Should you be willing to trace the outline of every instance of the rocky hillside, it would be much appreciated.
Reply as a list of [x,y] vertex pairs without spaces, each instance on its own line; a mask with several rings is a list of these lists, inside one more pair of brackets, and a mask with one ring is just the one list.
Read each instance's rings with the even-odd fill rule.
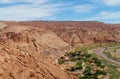
[[40,21],[22,22],[2,21],[0,23],[0,71],[0,78],[3,79],[74,79],[74,76],[70,74],[65,73],[62,69],[60,69],[59,65],[52,61],[54,60],[64,51],[70,48],[71,45],[82,44],[100,43],[109,42],[119,42],[120,40],[120,31],[119,33],[120,28],[119,25],[115,25],[107,24],[99,22],[50,22],[44,21],[38,22]]
[[[1,28],[0,33],[0,79],[71,79],[69,75],[59,68],[59,66],[54,64],[51,60],[51,52],[53,56],[53,59],[60,51],[58,50],[63,50],[63,49],[68,47],[70,45],[63,41],[58,37],[51,31],[47,30],[41,28],[41,29],[30,27],[23,26],[17,25],[12,25],[14,26],[10,26],[3,28]],[[57,52],[54,52],[55,51]]]
[[48,58],[43,55],[39,54],[35,52],[34,53],[28,52],[30,53],[19,51],[20,50],[11,49],[10,47],[2,45],[0,45],[0,78],[3,79],[70,79],[70,77],[62,70],[57,66],[53,64],[48,60],[44,60]]
[[72,45],[84,43],[90,44],[93,43],[97,43],[112,42],[119,42],[120,40],[120,34],[119,29],[120,31],[120,25],[118,24],[107,24],[100,22],[92,21],[94,22],[90,21],[85,21],[81,22],[83,21],[77,22],[73,21],[69,22],[70,21],[63,22],[59,22],[39,21],[41,22],[37,21],[33,21],[29,22],[5,22],[9,25],[15,25],[13,24],[22,25],[31,26],[35,27],[44,28],[51,30],[59,37],[64,41]]

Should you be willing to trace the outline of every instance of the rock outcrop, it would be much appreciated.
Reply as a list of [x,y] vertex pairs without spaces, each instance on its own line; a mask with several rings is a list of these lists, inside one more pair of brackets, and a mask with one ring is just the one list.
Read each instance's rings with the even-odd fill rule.
[[[57,49],[58,50],[68,47],[69,44],[68,44],[63,41],[52,32],[48,30],[37,28],[32,27],[20,26],[14,25],[16,26],[10,26],[5,28],[0,31],[0,79],[70,79],[69,75],[59,68],[59,66],[54,64],[49,56],[49,54],[51,54],[53,50],[56,50],[56,52],[54,54],[54,55],[58,54]],[[44,51],[50,51],[50,52],[49,53]]]
[[32,53],[28,52],[30,53],[15,50],[3,45],[0,45],[0,79],[70,79],[70,77],[62,70],[57,66],[53,64],[48,60],[46,59],[48,58],[43,55],[35,53],[37,52]]

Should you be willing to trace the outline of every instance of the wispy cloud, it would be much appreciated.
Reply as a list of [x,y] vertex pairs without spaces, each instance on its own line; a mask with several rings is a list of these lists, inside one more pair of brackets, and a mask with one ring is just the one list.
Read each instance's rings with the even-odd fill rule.
[[[26,1],[21,0],[21,2],[32,2],[36,1],[35,3],[29,4],[25,4],[10,6],[4,7],[0,7],[0,19],[3,20],[34,20],[40,18],[44,18],[48,17],[46,18],[51,18],[55,17],[56,14],[60,12],[61,8],[60,10],[60,7],[66,6],[66,5],[62,3],[58,3],[54,4],[55,3],[48,4],[44,4],[49,2],[47,1],[51,1],[49,0],[28,0],[30,1],[26,0]],[[19,2],[19,0],[18,0],[0,0],[5,2],[3,3],[15,3],[12,1]]]
[[102,0],[106,5],[115,6],[120,6],[120,0]]
[[90,0],[93,2],[97,3],[101,3],[107,6],[120,6],[120,0]]
[[[55,20],[88,20],[96,20],[101,21],[108,20],[112,22],[113,20],[118,21],[120,22],[120,13],[119,9],[120,5],[120,0],[90,0],[74,1],[68,0],[70,1],[64,0],[31,0],[0,0],[0,20],[13,20],[17,21],[22,20]],[[84,18],[86,19],[83,19]]]
[[53,6],[53,7],[48,8],[43,6],[39,6],[35,7],[25,5],[22,5],[18,6],[14,6],[2,8],[0,8],[0,17],[1,19],[10,20],[26,20],[38,18],[49,17],[54,15],[54,11],[55,13],[57,11],[56,7]]
[[95,6],[87,4],[83,4],[85,5],[78,5],[74,7],[75,12],[79,13],[83,13],[90,12],[95,9]]
[[47,0],[0,0],[0,3],[17,3],[21,2],[30,3],[43,3],[49,1]]
[[[116,21],[117,19],[117,24],[119,22],[120,18],[120,11],[114,12],[109,12],[111,11],[107,12],[109,11],[103,11],[99,13],[94,16],[84,19],[82,20],[89,20],[100,21],[104,21],[108,22],[108,21],[113,22],[113,20]],[[112,21],[110,21],[110,20],[111,20]]]

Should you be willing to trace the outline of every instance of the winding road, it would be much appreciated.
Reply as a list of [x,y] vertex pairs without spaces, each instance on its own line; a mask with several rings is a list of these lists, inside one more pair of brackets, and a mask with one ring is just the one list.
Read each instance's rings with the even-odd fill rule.
[[99,48],[95,49],[95,51],[96,55],[106,60],[115,64],[120,65],[120,62],[119,62],[107,57],[103,52],[104,52],[105,48]]

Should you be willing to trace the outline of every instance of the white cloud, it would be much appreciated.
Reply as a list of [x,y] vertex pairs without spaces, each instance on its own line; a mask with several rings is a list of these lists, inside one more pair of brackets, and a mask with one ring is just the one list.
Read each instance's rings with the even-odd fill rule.
[[120,0],[90,0],[93,2],[99,4],[100,3],[101,5],[101,3],[108,6],[120,6]]
[[[30,4],[25,4],[10,6],[4,7],[0,7],[0,20],[13,20],[17,21],[22,20],[31,20],[47,18],[51,18],[51,19],[55,17],[56,14],[60,12],[61,8],[60,7],[66,6],[66,5],[62,3],[58,3],[54,4],[54,3],[49,4],[45,4],[46,3],[51,0],[43,0],[44,2],[44,5],[42,2],[39,4],[34,3]],[[33,0],[29,0],[29,2],[35,1]],[[12,1],[14,0],[8,0],[8,2]],[[7,2],[7,0],[6,0],[6,4]],[[16,0],[15,0],[16,2],[18,1]],[[22,1],[24,0],[20,0]],[[35,0],[37,1],[39,0]]]
[[0,0],[0,3],[17,3],[21,2],[34,3],[43,3],[47,1],[48,0]]
[[10,7],[0,8],[0,19],[11,20],[24,20],[38,18],[48,17],[53,16],[55,11],[56,11],[58,10],[53,7],[54,8],[48,8],[43,6],[39,7],[34,7],[23,5],[19,5],[21,6],[14,6]]
[[120,19],[120,11],[114,12],[103,11],[98,14],[92,17],[85,19],[83,20],[111,20]]
[[79,13],[83,13],[90,12],[95,9],[95,6],[87,4],[83,4],[85,5],[79,5],[74,7],[75,12]]
[[102,0],[106,5],[115,6],[120,6],[120,0]]

